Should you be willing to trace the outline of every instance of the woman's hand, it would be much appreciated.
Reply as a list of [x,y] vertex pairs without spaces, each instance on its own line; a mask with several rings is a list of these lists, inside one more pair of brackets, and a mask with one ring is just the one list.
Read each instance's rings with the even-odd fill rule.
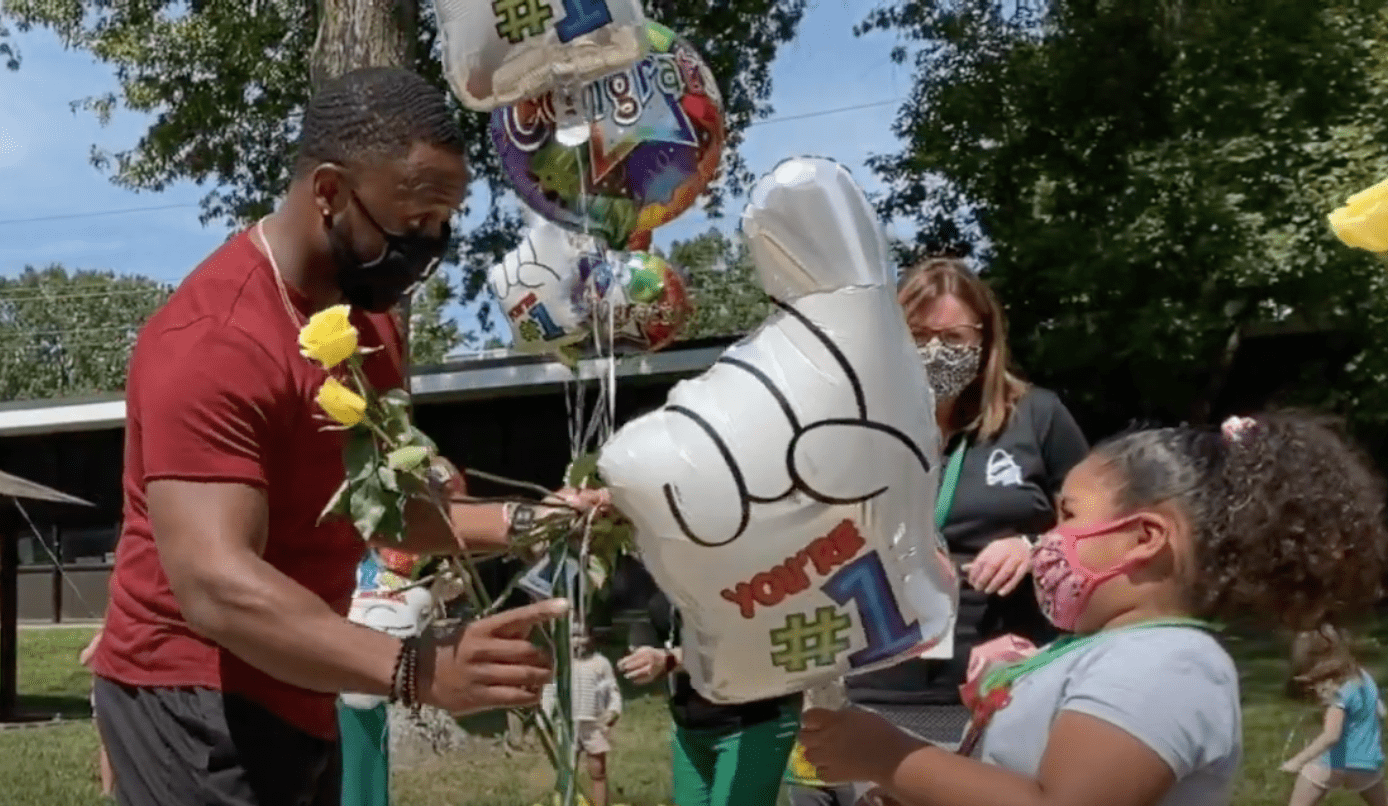
[[1305,765],[1305,762],[1299,758],[1292,758],[1281,765],[1280,770],[1287,773],[1298,774]]
[[618,668],[628,680],[640,685],[649,684],[663,675],[670,657],[669,651],[662,648],[644,646],[634,650],[618,661]]
[[611,498],[610,493],[607,489],[595,488],[580,488],[566,487],[551,494],[546,503],[556,504],[562,507],[568,507],[585,514],[591,510],[597,510],[598,515],[606,514],[611,509]]
[[988,544],[972,563],[965,568],[970,586],[987,594],[1009,595],[1030,572],[1032,548],[1030,542],[1019,536],[996,539]]
[[869,781],[875,783],[888,783],[903,758],[924,745],[892,725],[882,717],[860,709],[850,708],[834,711],[812,708],[803,713],[800,739],[806,760],[815,768],[821,779],[827,782]]

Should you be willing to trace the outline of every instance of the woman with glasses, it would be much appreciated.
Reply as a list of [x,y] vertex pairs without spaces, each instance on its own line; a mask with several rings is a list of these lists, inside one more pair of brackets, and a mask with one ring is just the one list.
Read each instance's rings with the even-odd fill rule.
[[[959,259],[934,256],[902,273],[898,296],[934,394],[935,416],[945,444],[936,525],[963,574],[951,659],[913,660],[846,680],[849,698],[929,741],[952,746],[959,742],[969,717],[959,698],[971,649],[986,639],[1013,632],[1042,645],[1054,632],[1038,609],[1029,577],[1032,536],[1047,531],[1055,522],[1053,499],[1068,471],[1088,454],[1088,444],[1070,413],[1055,394],[1023,381],[1010,366],[1004,314],[991,289]],[[788,774],[794,806],[849,803],[851,787],[829,788],[816,781],[797,748]]]

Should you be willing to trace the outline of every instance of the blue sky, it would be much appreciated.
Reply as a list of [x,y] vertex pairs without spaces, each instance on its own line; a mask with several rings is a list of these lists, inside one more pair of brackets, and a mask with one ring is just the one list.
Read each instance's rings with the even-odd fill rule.
[[[24,63],[18,73],[0,72],[0,193],[0,274],[13,275],[28,265],[62,264],[70,268],[115,270],[177,283],[228,235],[222,225],[200,225],[197,203],[207,189],[183,182],[160,193],[136,193],[117,187],[88,161],[93,145],[116,151],[135,145],[147,125],[147,117],[123,111],[104,127],[89,113],[71,110],[70,102],[116,89],[113,71],[82,52],[65,51],[51,33],[36,31],[18,37]],[[890,128],[898,103],[826,115],[814,113],[903,98],[910,90],[910,70],[890,62],[891,35],[853,36],[852,29],[876,4],[875,0],[816,0],[806,14],[796,41],[783,47],[773,67],[773,116],[748,131],[741,151],[755,173],[766,173],[784,158],[802,155],[830,157],[847,165],[870,192],[879,185],[862,164],[868,156],[897,150]],[[726,205],[723,218],[712,221],[695,209],[655,233],[660,246],[701,233],[713,225],[731,232],[745,200],[737,199]],[[85,214],[125,210],[131,212],[97,215]]]

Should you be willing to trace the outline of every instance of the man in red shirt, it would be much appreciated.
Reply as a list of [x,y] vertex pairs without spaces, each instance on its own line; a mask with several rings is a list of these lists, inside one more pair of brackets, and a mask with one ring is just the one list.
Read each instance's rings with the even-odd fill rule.
[[[141,331],[128,375],[123,531],[118,545],[104,635],[93,658],[99,724],[115,769],[118,801],[127,806],[206,804],[270,806],[337,803],[335,697],[344,691],[381,695],[461,712],[535,704],[551,673],[549,658],[527,640],[534,625],[564,613],[564,602],[545,602],[474,622],[456,639],[436,645],[395,638],[345,619],[364,545],[351,522],[317,522],[343,475],[342,432],[327,428],[314,396],[327,374],[298,353],[297,333],[313,312],[347,301],[364,347],[380,347],[364,361],[368,378],[379,390],[401,386],[402,343],[391,308],[440,261],[469,180],[460,133],[441,93],[410,71],[369,67],[329,82],[311,100],[304,115],[295,177],[279,209],[208,256]],[[406,550],[423,554],[501,548],[531,510],[451,502],[447,522],[432,503],[420,500],[409,510]],[[599,503],[596,496],[567,494],[583,508]]]

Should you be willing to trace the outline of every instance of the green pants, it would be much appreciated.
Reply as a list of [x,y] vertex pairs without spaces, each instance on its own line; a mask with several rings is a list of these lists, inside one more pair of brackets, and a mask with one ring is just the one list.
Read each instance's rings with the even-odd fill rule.
[[799,708],[789,708],[777,719],[732,731],[698,731],[676,727],[673,744],[673,806],[775,806],[789,756],[799,730]]
[[342,806],[389,806],[389,747],[387,707],[383,704],[368,710],[351,709],[339,702],[338,707],[342,761]]

